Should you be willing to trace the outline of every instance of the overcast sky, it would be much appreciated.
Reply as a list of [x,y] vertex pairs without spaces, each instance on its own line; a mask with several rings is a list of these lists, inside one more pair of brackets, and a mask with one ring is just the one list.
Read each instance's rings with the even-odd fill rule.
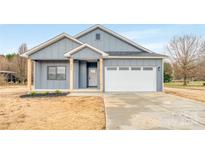
[[[169,25],[149,24],[143,25],[145,24],[115,24],[111,25],[107,24],[106,27],[122,35],[151,50],[158,53],[167,54],[166,50],[166,46],[169,41],[173,36],[186,34],[190,34],[197,35],[203,37],[205,36],[205,25]],[[0,54],[6,54],[10,53],[17,52],[19,46],[23,43],[27,43],[28,48],[31,48],[63,32],[65,32],[71,35],[74,35],[93,25],[67,25],[63,24],[55,25],[37,25],[0,25]]]

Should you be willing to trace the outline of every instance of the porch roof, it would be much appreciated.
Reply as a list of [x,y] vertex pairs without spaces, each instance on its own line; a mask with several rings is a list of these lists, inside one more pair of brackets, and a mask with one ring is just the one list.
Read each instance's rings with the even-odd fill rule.
[[84,44],[80,46],[64,54],[65,57],[70,57],[77,52],[86,48],[88,48],[97,53],[101,55],[103,56],[101,57],[107,57],[109,54],[106,53],[88,44]]

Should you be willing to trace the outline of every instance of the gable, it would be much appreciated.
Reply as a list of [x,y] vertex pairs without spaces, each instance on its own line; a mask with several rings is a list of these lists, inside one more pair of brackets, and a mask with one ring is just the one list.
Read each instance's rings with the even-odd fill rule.
[[63,60],[67,58],[63,56],[65,55],[64,54],[70,50],[71,50],[79,46],[80,46],[80,44],[74,41],[67,38],[63,38],[58,41],[38,51],[30,55],[29,58],[36,60],[35,59],[41,60],[39,59],[42,59],[47,60],[45,59],[58,60]]
[[98,53],[95,51],[94,51],[91,49],[87,47],[84,48],[71,55],[72,58],[76,59],[85,60],[89,60],[98,59],[102,57],[102,55]]
[[[99,28],[96,28],[96,29],[77,38],[79,40],[84,43],[90,44],[92,46],[106,52],[107,51],[136,51],[141,52],[142,50],[122,40],[107,32]],[[100,40],[96,40],[96,34],[99,33],[100,35]]]

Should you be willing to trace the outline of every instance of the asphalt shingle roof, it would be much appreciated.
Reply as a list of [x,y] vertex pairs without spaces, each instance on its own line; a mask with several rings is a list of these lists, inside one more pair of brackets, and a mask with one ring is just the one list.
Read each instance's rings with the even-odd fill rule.
[[145,56],[158,57],[160,56],[161,57],[167,57],[164,55],[155,53],[151,52],[153,53],[143,52],[130,51],[124,52],[126,51],[111,51],[113,52],[107,51],[109,52],[105,52],[109,54],[109,56],[143,56],[141,57]]

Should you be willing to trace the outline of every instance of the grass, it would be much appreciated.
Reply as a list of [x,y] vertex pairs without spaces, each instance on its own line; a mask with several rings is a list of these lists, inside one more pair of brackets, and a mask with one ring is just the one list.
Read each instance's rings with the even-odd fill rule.
[[72,96],[48,97],[21,98],[20,96],[26,93],[26,87],[12,87],[6,88],[0,87],[0,129],[9,130],[94,130],[105,129],[105,118],[103,98],[96,96],[88,96],[86,97],[82,96],[76,97]]
[[193,89],[200,88],[198,89],[205,88],[205,86],[202,84],[205,83],[205,81],[191,81],[191,83],[190,81],[186,87],[185,85],[184,87],[183,82],[172,82],[163,84],[166,86],[164,87],[177,88],[181,88],[190,89],[195,88]]
[[192,82],[188,82],[190,83],[186,86],[183,86],[183,83],[179,82],[175,82],[165,83],[165,93],[171,94],[187,98],[199,101],[205,102],[205,86],[203,84],[205,81],[194,81]]

